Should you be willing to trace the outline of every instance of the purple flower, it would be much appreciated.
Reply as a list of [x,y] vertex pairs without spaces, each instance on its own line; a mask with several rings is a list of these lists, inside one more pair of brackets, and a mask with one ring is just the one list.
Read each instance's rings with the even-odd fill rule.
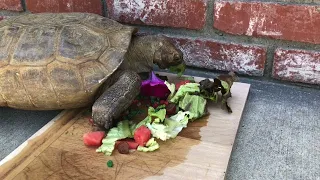
[[161,99],[166,99],[170,93],[170,91],[165,83],[165,81],[157,77],[153,71],[152,70],[151,74],[147,80],[142,81],[141,88],[141,94],[145,96],[150,96],[157,97]]

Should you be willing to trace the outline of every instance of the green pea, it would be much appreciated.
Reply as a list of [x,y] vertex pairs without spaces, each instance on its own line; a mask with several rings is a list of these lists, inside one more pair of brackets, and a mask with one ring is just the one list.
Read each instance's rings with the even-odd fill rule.
[[108,168],[109,167],[113,167],[113,161],[111,160],[110,159],[107,163]]

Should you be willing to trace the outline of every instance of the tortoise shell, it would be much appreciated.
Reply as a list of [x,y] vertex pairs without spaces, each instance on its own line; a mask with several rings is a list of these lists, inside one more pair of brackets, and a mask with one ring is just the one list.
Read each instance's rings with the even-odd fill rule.
[[117,22],[98,15],[86,13],[62,13],[58,14],[50,13],[40,13],[14,17],[0,22],[0,106],[8,106],[13,108],[33,110],[33,109],[42,110],[64,109],[82,107],[87,105],[93,102],[94,96],[101,84],[107,80],[118,68],[124,59],[125,54],[131,41],[132,34],[135,30],[133,27],[125,26]]

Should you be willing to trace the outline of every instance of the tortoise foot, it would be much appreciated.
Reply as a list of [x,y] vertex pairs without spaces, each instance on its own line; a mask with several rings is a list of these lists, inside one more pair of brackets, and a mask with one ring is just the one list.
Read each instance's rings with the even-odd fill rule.
[[105,90],[103,94],[97,99],[92,108],[92,115],[94,123],[105,128],[107,130],[108,130],[118,124],[118,119],[123,112],[127,110],[135,98],[140,92],[141,80],[138,74],[132,71],[124,71],[119,73],[114,73],[118,76],[113,76],[115,83]]

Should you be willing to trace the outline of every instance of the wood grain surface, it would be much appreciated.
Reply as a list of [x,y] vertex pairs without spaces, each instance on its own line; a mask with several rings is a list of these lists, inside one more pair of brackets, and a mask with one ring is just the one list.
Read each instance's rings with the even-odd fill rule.
[[[81,112],[75,117],[70,119],[67,123],[65,117],[55,121],[65,123],[53,123],[49,129],[51,133],[43,133],[37,137],[37,141],[43,141],[43,143],[34,144],[32,147],[26,146],[17,154],[12,154],[10,158],[0,166],[0,179],[33,180],[55,179],[59,180],[68,179],[104,179],[108,180],[115,179],[123,180],[128,179],[202,179],[214,180],[224,179],[238,127],[250,88],[250,84],[236,83],[235,82],[231,90],[233,96],[228,101],[234,113],[230,114],[221,109],[219,104],[209,103],[208,108],[210,115],[191,123],[181,132],[177,138],[165,141],[156,140],[160,143],[160,149],[153,152],[140,152],[136,151],[126,155],[120,154],[115,150],[112,156],[106,156],[101,153],[96,153],[94,148],[86,147],[83,143],[82,138],[83,134],[90,131],[91,127],[88,121],[89,116]],[[106,164],[108,160],[114,161],[114,167],[108,168]],[[171,82],[175,78],[166,73],[161,73],[161,75],[168,75]],[[196,78],[197,82],[204,78]]]

